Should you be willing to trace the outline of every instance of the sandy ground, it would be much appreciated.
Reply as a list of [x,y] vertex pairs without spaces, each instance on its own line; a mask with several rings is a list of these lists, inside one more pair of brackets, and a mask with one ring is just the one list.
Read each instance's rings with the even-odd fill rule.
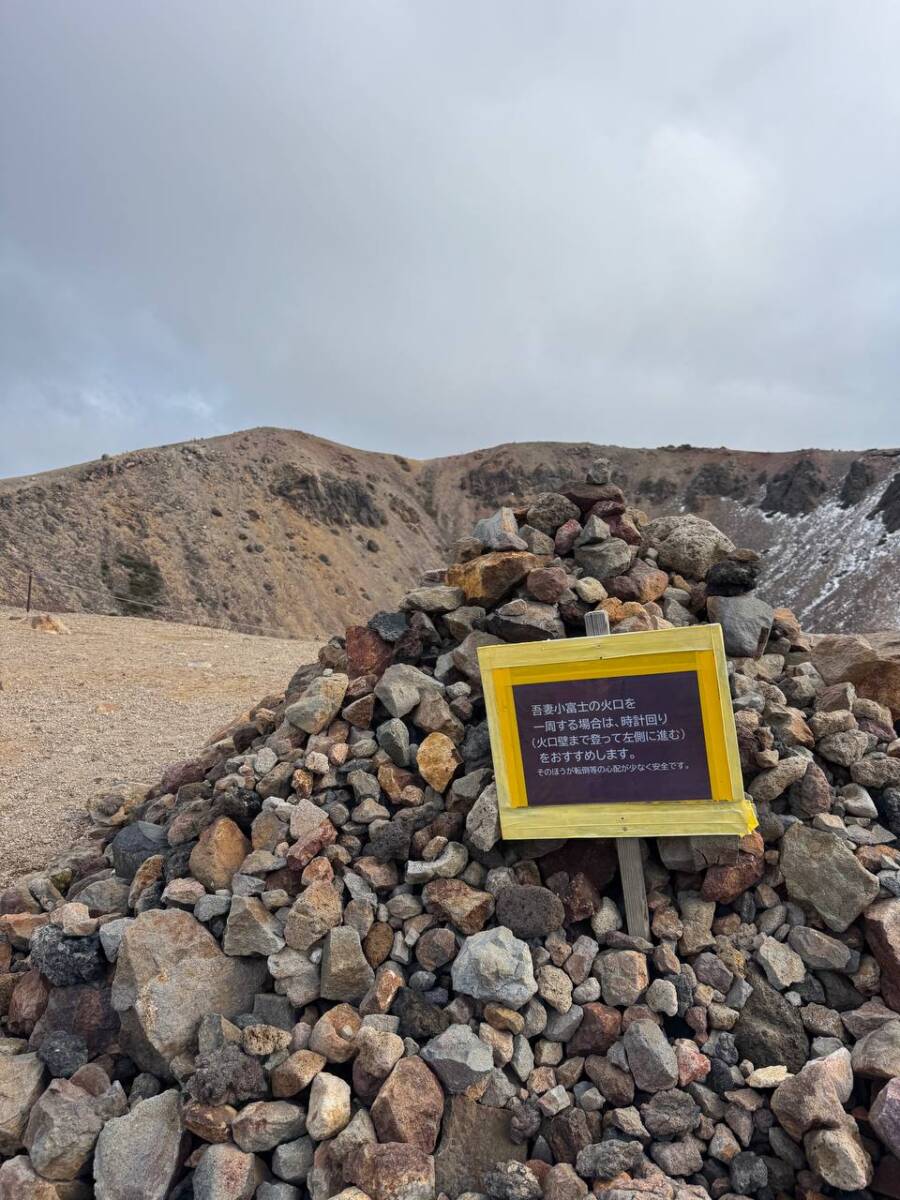
[[153,782],[166,764],[193,753],[220,726],[270,692],[282,690],[297,666],[314,658],[317,642],[259,637],[142,619],[66,614],[61,618],[71,633],[67,636],[36,632],[19,619],[22,610],[0,609],[0,886],[43,865],[88,826],[84,806],[91,796],[113,783],[128,780]]

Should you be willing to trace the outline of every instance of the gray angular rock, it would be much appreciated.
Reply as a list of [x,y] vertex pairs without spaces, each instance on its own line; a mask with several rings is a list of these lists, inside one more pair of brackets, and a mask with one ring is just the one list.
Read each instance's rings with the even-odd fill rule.
[[404,717],[418,705],[424,692],[429,689],[443,691],[442,687],[438,681],[412,665],[406,664],[392,664],[383,674],[375,688],[375,695],[393,717],[398,718]]
[[643,1162],[643,1147],[640,1141],[632,1140],[617,1140],[604,1141],[587,1146],[578,1153],[576,1163],[576,1170],[581,1177],[588,1179],[609,1180],[624,1172],[633,1172]]
[[654,1142],[650,1149],[650,1158],[669,1176],[677,1178],[695,1174],[700,1171],[703,1165],[702,1151],[704,1144],[694,1137],[689,1136],[678,1140],[667,1142]]
[[654,1137],[664,1137],[681,1136],[695,1129],[701,1117],[700,1107],[687,1092],[675,1089],[658,1092],[646,1103],[640,1107],[641,1118],[648,1132]]
[[268,956],[276,953],[284,947],[285,943],[281,927],[277,921],[257,897],[235,895],[232,899],[222,944],[225,953],[234,956]]
[[408,767],[410,760],[410,736],[406,725],[400,718],[393,718],[380,724],[376,730],[376,739],[378,744],[397,766]]
[[726,654],[736,657],[760,658],[765,649],[774,620],[774,611],[770,605],[752,595],[725,596],[718,595],[707,597],[707,609],[710,621],[718,623],[722,628]]
[[374,982],[374,971],[364,956],[358,931],[348,926],[339,926],[330,930],[325,940],[321,963],[321,996],[326,999],[341,1001],[360,1001]]
[[305,1181],[313,1164],[316,1143],[308,1135],[276,1146],[272,1158],[272,1170],[280,1179],[293,1183],[301,1183]]
[[799,1072],[809,1057],[809,1041],[798,1012],[782,995],[757,975],[750,980],[754,989],[746,1002],[732,1031],[740,1055],[753,1063],[755,1067],[784,1065],[793,1073]]
[[528,545],[518,532],[518,525],[513,509],[506,507],[501,507],[490,516],[477,521],[471,535],[478,540],[486,550],[527,550]]
[[79,1175],[90,1158],[99,1134],[107,1120],[123,1115],[129,1109],[125,1093],[118,1082],[101,1094],[94,1095],[66,1080],[55,1079],[32,1108],[24,1138],[32,1164],[43,1178],[58,1181],[73,1180]]
[[662,1030],[654,1021],[638,1020],[629,1025],[623,1040],[629,1068],[639,1089],[649,1092],[664,1091],[676,1087],[679,1076],[678,1065],[675,1053]]
[[286,707],[284,716],[288,723],[310,734],[318,733],[327,727],[340,711],[349,683],[349,678],[346,674],[335,672],[318,676],[311,681],[298,700]]
[[140,1068],[166,1078],[172,1078],[172,1060],[182,1054],[195,1052],[198,1026],[204,1015],[212,1011],[229,1018],[251,1009],[256,991],[261,991],[268,974],[263,960],[233,958],[224,954],[211,934],[191,914],[178,910],[151,910],[139,915],[122,936],[112,990],[112,1006],[120,1015],[122,1026],[121,1043]]
[[574,554],[576,562],[590,575],[601,581],[626,573],[631,565],[636,553],[635,548],[619,538],[611,537],[603,542],[576,547]]
[[830,970],[843,971],[853,961],[853,954],[847,945],[818,930],[803,926],[794,926],[788,936],[788,944],[800,957],[807,966],[815,970]]
[[784,990],[794,984],[802,982],[806,973],[802,958],[786,944],[768,936],[764,936],[762,943],[757,952],[757,959],[762,966],[769,983],[779,990]]
[[493,1054],[491,1048],[477,1037],[467,1025],[455,1024],[431,1040],[422,1048],[421,1057],[430,1066],[449,1092],[459,1094],[493,1070]]
[[184,1157],[186,1146],[180,1119],[180,1096],[175,1088],[138,1103],[126,1115],[109,1120],[98,1136],[94,1160],[94,1173],[96,1200],[135,1200],[138,1195],[144,1200],[166,1200]]
[[485,853],[491,850],[500,838],[500,830],[497,791],[495,785],[492,783],[479,794],[466,819],[466,839],[477,849]]
[[861,865],[847,843],[835,834],[810,828],[798,822],[790,826],[783,838],[781,864],[788,893],[792,898],[812,908],[832,931],[843,933],[875,899],[880,891],[878,879]]
[[405,595],[401,605],[404,609],[434,614],[442,614],[452,611],[460,606],[464,600],[464,594],[461,588],[444,585],[433,585],[414,589]]
[[454,989],[479,1000],[494,1001],[516,1009],[527,1003],[537,990],[530,951],[526,943],[517,938],[504,926],[482,931],[466,938],[453,964],[451,975]]

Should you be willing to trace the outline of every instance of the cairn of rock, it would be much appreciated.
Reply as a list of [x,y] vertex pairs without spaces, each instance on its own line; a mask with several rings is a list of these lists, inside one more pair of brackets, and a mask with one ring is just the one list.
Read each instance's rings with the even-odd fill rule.
[[[692,515],[653,520],[629,508],[601,462],[587,479],[480,521],[446,571],[432,573],[399,604],[332,640],[287,685],[152,787],[124,787],[92,803],[92,833],[56,863],[0,895],[0,1200],[430,1200],[437,1196],[515,1200],[732,1200],[736,1197],[900,1196],[900,785],[900,750],[891,709],[821,670],[795,618],[754,595],[758,558]],[[614,846],[603,841],[502,842],[476,654],[482,644],[583,635],[585,614],[599,605],[617,633],[716,620],[723,626],[745,783],[759,810],[760,829],[743,839],[661,839],[645,844],[652,941],[624,932]]]

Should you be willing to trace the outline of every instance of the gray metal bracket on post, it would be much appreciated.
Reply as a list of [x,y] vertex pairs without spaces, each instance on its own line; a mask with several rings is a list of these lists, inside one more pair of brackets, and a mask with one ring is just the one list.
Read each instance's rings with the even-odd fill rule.
[[[631,936],[650,940],[649,914],[643,868],[641,842],[639,838],[626,837],[616,839],[618,857],[628,931]],[[585,614],[585,628],[587,636],[611,636],[608,615],[600,609]]]

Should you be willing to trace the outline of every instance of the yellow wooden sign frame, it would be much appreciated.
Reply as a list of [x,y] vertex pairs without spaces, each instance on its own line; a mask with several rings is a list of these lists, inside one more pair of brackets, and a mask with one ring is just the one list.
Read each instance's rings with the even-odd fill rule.
[[[758,825],[754,808],[744,791],[721,626],[710,624],[674,629],[479,647],[478,657],[488,718],[502,834],[514,839],[746,834]],[[708,769],[712,795],[689,800],[529,806],[512,687],[523,684],[684,672],[697,675]]]

